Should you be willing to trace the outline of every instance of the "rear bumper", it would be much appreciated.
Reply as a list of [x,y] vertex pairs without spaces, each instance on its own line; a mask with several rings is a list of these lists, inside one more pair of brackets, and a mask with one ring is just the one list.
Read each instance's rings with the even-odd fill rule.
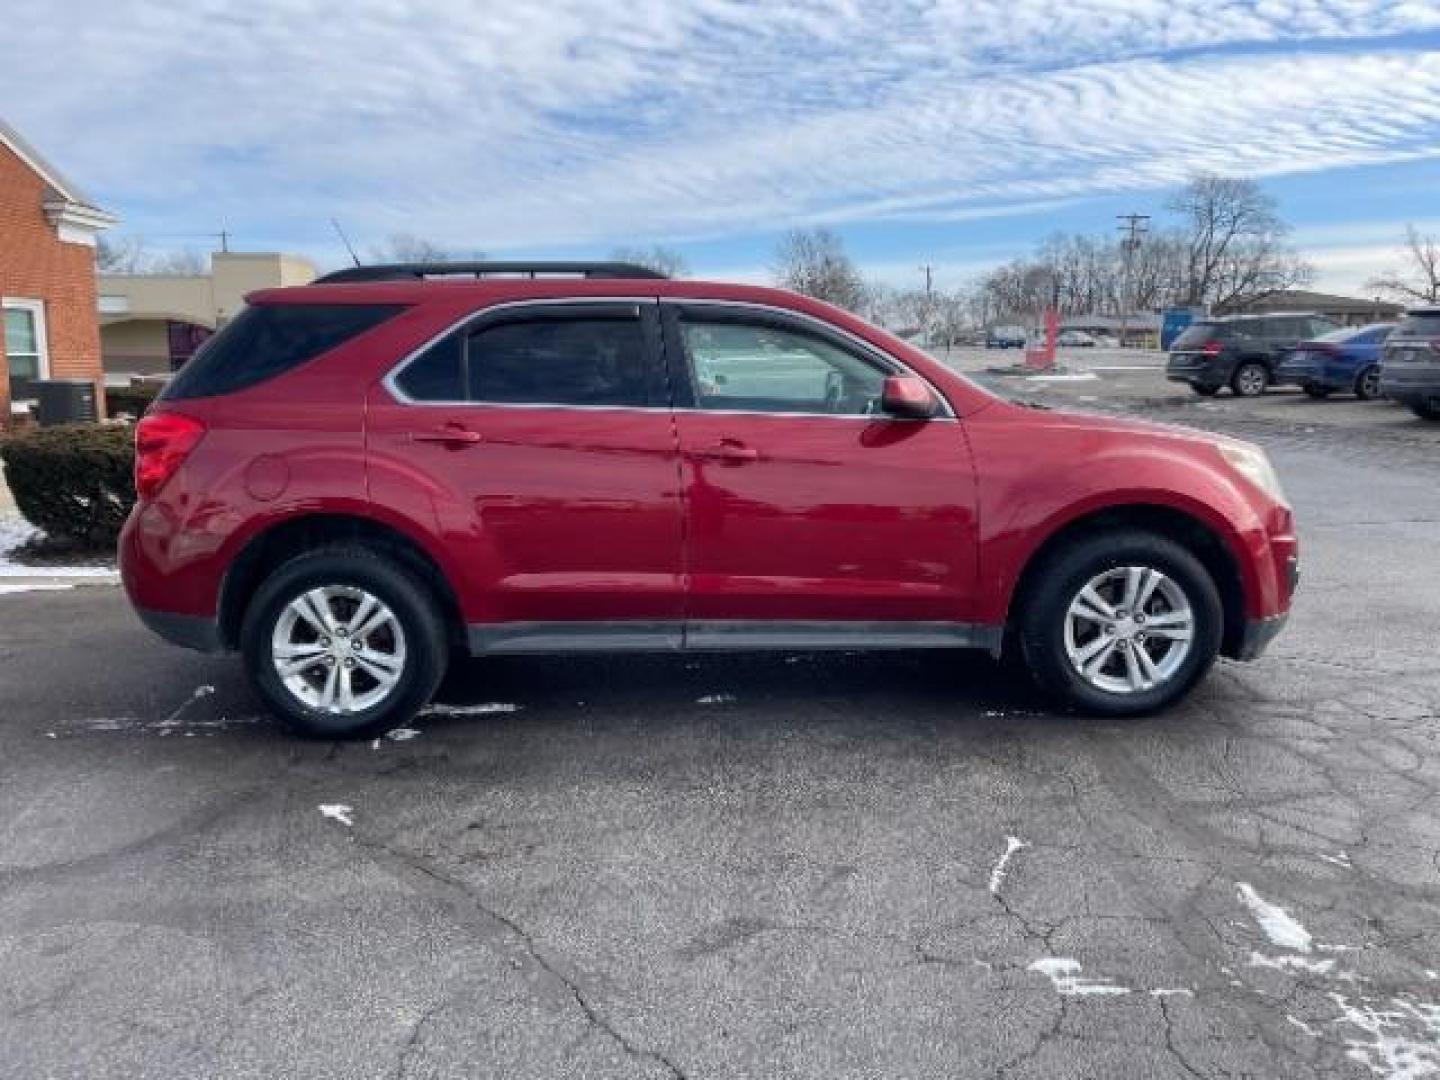
[[1440,398],[1440,364],[1406,365],[1402,367],[1382,367],[1382,394],[1392,399],[1408,403]]
[[1242,661],[1250,661],[1259,658],[1278,634],[1283,630],[1289,619],[1289,612],[1267,617],[1247,620],[1242,638],[1233,658]]
[[1226,357],[1218,356],[1212,359],[1196,360],[1186,356],[1172,356],[1166,366],[1166,376],[1169,381],[1183,382],[1193,385],[1216,387],[1224,386],[1229,379],[1233,365]]
[[213,618],[172,613],[136,607],[135,611],[145,626],[157,635],[170,643],[197,651],[211,653],[225,651],[218,624]]

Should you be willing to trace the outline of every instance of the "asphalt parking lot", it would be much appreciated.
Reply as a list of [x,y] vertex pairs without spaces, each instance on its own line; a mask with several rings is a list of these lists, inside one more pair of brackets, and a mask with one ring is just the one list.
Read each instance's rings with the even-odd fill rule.
[[1440,1068],[1440,430],[1391,407],[1277,394],[1258,402],[1186,400],[1141,357],[1076,357],[1071,380],[996,382],[1037,399],[1145,413],[1251,437],[1271,450],[1302,523],[1303,582],[1290,628],[1257,664],[1222,663],[1184,706],[1149,721],[1099,722],[1049,714],[1002,665],[955,654],[494,660],[464,664],[415,728],[371,744],[300,744],[264,723],[234,661],[171,650],[142,631],[113,585],[0,597],[0,1077],[1424,1077]]

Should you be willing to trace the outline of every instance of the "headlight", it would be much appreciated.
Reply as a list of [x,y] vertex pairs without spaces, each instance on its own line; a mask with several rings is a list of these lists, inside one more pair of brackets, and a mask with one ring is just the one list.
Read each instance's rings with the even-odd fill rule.
[[1264,450],[1254,444],[1237,441],[1219,441],[1216,445],[1223,458],[1257,487],[1277,502],[1289,505],[1278,476]]

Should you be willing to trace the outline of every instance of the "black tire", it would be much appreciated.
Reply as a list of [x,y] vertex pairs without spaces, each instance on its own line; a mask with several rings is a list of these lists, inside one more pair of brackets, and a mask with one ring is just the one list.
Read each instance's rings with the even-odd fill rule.
[[[412,571],[397,562],[365,548],[335,546],[300,555],[281,565],[265,579],[247,610],[241,630],[240,643],[249,680],[271,711],[292,731],[307,738],[339,739],[364,738],[405,724],[430,700],[444,675],[449,655],[444,621],[433,593]],[[288,604],[307,591],[324,586],[362,589],[390,607],[404,634],[405,658],[398,680],[388,695],[364,710],[346,713],[329,712],[307,704],[286,688],[272,658],[272,635]]]
[[1357,375],[1354,386],[1354,393],[1359,400],[1366,401],[1377,399],[1381,396],[1381,373],[1379,365],[1372,364],[1368,366]]
[[1315,400],[1323,400],[1329,397],[1332,393],[1331,388],[1315,384],[1305,384],[1302,389],[1306,395]]
[[1191,384],[1193,391],[1197,394],[1203,397],[1212,397],[1216,395],[1220,388],[1219,386],[1196,384]]
[[[1019,639],[1028,670],[1041,690],[1064,707],[1095,715],[1119,717],[1144,715],[1159,711],[1185,695],[1210,668],[1220,648],[1223,631],[1223,607],[1217,588],[1208,571],[1191,552],[1168,538],[1140,530],[1109,530],[1082,536],[1050,553],[1036,571],[1018,617]],[[1195,618],[1190,650],[1167,680],[1148,689],[1118,694],[1089,683],[1071,662],[1065,646],[1065,631],[1070,605],[1087,583],[1107,570],[1131,566],[1149,567],[1166,575],[1183,593]]]
[[1239,397],[1255,397],[1264,394],[1268,388],[1270,380],[1269,372],[1264,364],[1252,361],[1240,363],[1232,375],[1231,382],[1232,391]]
[[1434,399],[1410,402],[1410,407],[1413,413],[1422,419],[1432,421],[1440,421],[1440,400]]

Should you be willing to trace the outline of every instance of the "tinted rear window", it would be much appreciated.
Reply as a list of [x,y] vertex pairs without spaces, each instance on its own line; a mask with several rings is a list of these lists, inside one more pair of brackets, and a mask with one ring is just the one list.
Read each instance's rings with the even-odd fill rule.
[[1183,349],[1196,347],[1202,345],[1211,340],[1221,340],[1225,336],[1223,324],[1207,322],[1196,322],[1187,327],[1172,344],[1172,349]]
[[1407,316],[1398,324],[1393,336],[1398,337],[1423,337],[1440,336],[1440,312],[1428,313]]
[[162,396],[167,400],[218,396],[246,389],[291,370],[395,316],[405,308],[398,305],[340,305],[278,304],[247,307],[203,346],[171,381]]

